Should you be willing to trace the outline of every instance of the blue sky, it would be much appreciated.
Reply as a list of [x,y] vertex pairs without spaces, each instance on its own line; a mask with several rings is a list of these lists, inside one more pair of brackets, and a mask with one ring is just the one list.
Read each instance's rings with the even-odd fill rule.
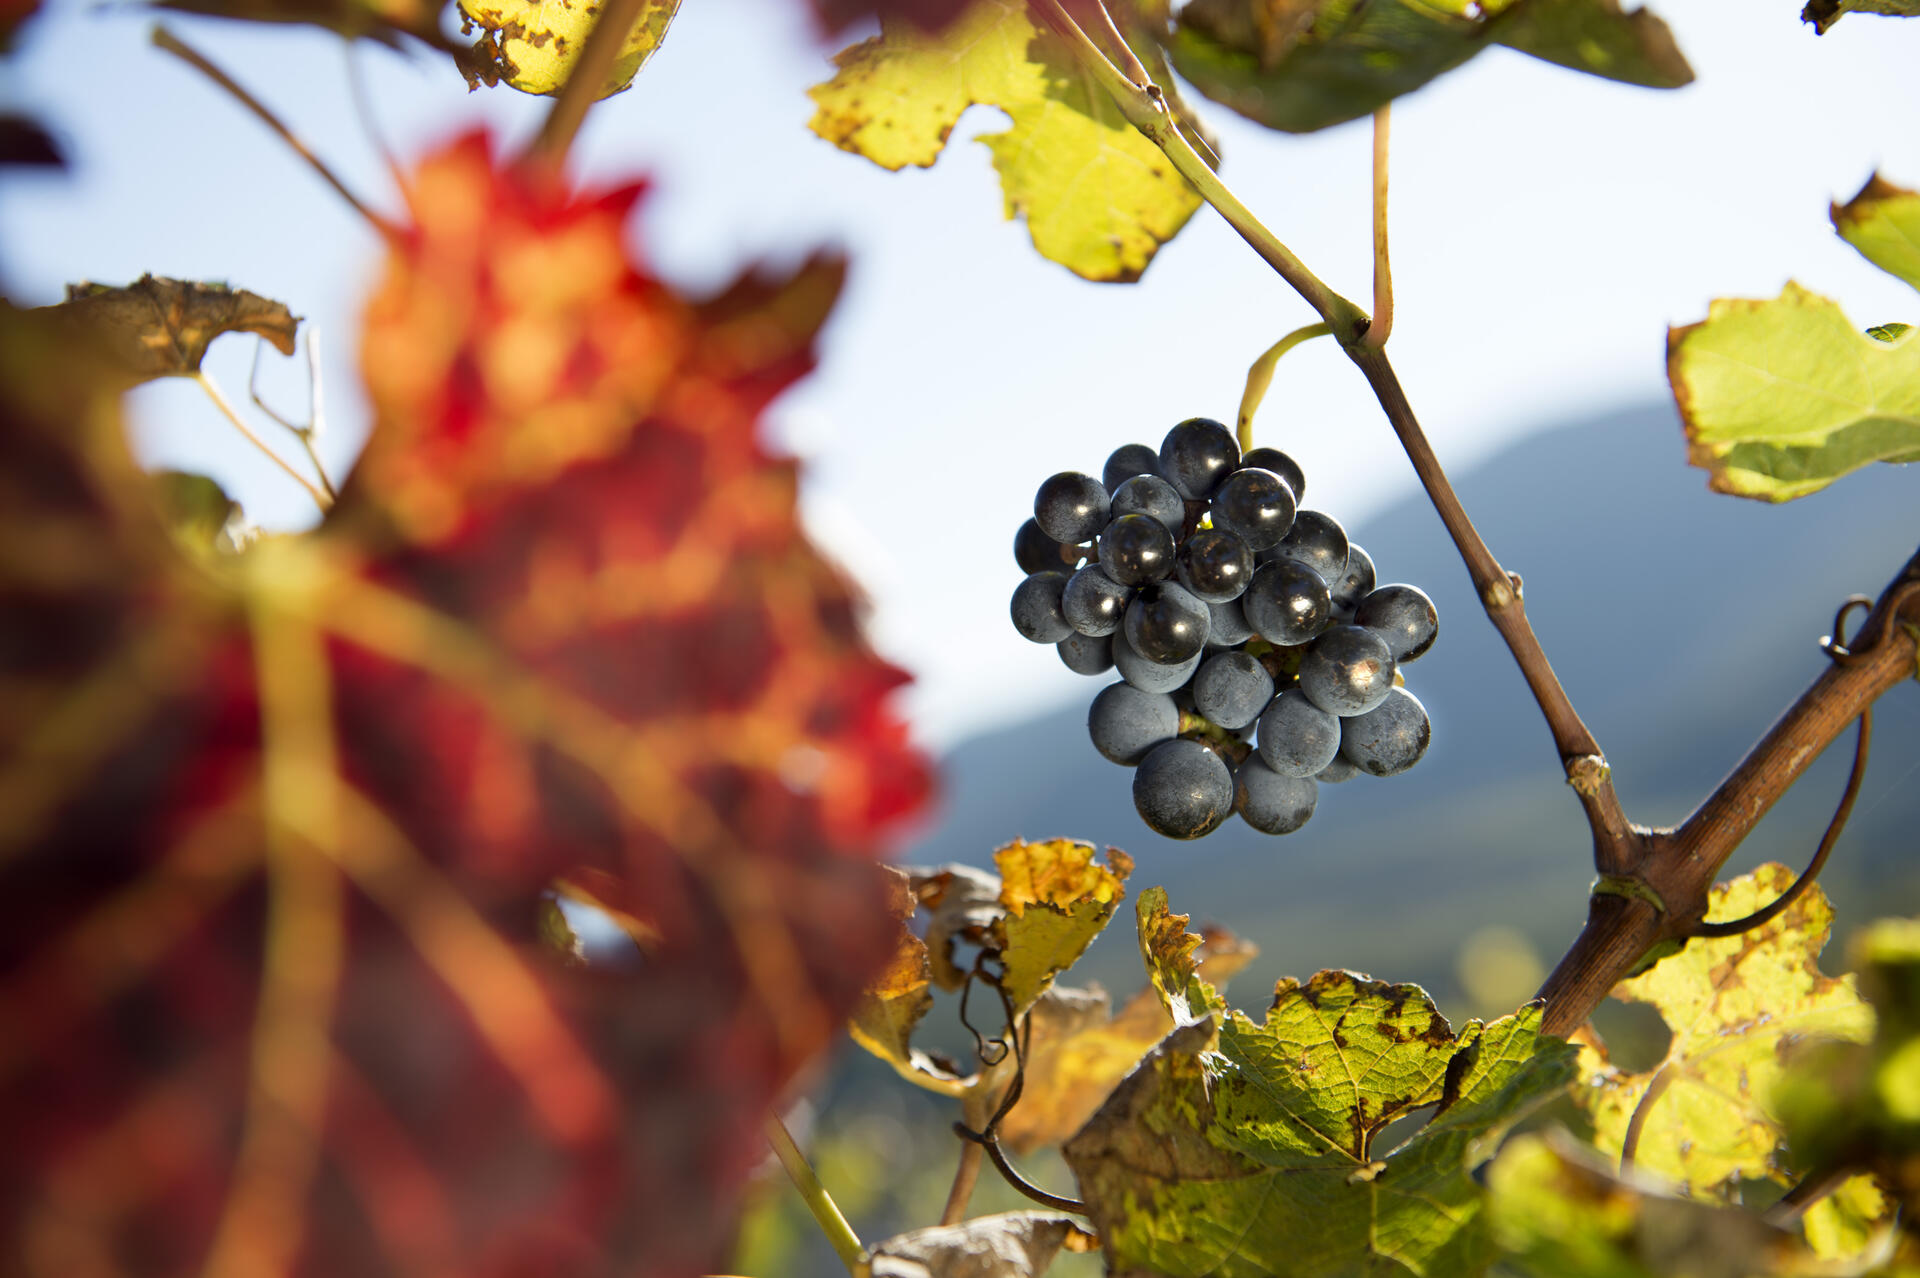
[[[1087,285],[1034,255],[1022,225],[1006,221],[981,134],[1001,127],[998,112],[971,111],[934,170],[888,174],[811,136],[805,87],[832,72],[798,0],[687,0],[663,48],[630,91],[596,109],[577,148],[578,171],[594,181],[649,174],[656,187],[634,231],[654,269],[689,289],[714,286],[752,259],[790,260],[823,243],[853,254],[852,285],[828,332],[819,373],[775,408],[775,436],[807,458],[806,512],[815,531],[867,584],[878,642],[920,678],[909,704],[923,737],[935,744],[1093,691],[1007,625],[1012,535],[1042,478],[1059,469],[1097,470],[1109,450],[1199,413],[1230,420],[1248,361],[1311,313],[1206,209],[1132,287]],[[1394,107],[1393,234],[1398,311],[1391,353],[1444,462],[1462,468],[1521,433],[1664,395],[1664,328],[1700,318],[1712,296],[1770,296],[1790,277],[1839,299],[1860,324],[1920,318],[1920,300],[1832,236],[1825,204],[1851,195],[1877,165],[1893,181],[1920,185],[1920,23],[1854,15],[1817,39],[1789,0],[1672,0],[1663,8],[1700,80],[1669,94],[1612,85],[1497,49]],[[0,286],[18,302],[53,302],[67,280],[127,281],[145,272],[227,281],[285,301],[323,332],[331,468],[347,469],[365,428],[354,371],[358,311],[378,263],[375,237],[276,140],[180,63],[148,47],[149,13],[55,2],[15,52],[0,103],[35,110],[63,136],[76,165],[65,178],[12,178],[0,193]],[[1355,123],[1301,139],[1269,133],[1213,107],[1228,183],[1333,286],[1363,300],[1368,289],[1367,128]],[[1352,523],[1411,489],[1412,477],[1357,372],[1319,343],[1288,357],[1257,428],[1261,439],[1292,451],[1309,472],[1309,503]],[[398,206],[381,157],[354,107],[343,44],[324,33],[169,16],[164,20],[268,100],[376,206]],[[444,61],[366,46],[353,53],[382,143],[403,161],[482,121],[515,139],[535,128],[547,104],[503,88],[471,94]],[[268,526],[295,526],[313,517],[304,494],[245,448],[189,383],[162,383],[137,393],[132,412],[143,457],[216,475]],[[252,344],[229,339],[208,371],[243,398]],[[304,403],[304,363],[273,358],[269,389],[290,411]]]

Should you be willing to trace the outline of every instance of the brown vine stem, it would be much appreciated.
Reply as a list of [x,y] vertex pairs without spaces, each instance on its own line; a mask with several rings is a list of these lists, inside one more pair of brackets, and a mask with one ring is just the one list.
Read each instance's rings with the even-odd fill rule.
[[522,160],[532,167],[557,176],[590,108],[597,102],[622,49],[646,5],[646,0],[604,0],[598,17],[585,42],[581,52],[535,139],[528,146]]

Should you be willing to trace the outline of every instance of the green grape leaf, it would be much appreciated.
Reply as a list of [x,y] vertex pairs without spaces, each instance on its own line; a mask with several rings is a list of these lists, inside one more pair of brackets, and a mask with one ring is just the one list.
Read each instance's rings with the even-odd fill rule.
[[1055,1212],[1027,1210],[977,1217],[958,1225],[921,1229],[888,1239],[869,1247],[861,1272],[864,1278],[1032,1278],[1044,1272],[1062,1250],[1081,1252],[1090,1251],[1095,1242],[1071,1217]]
[[1689,461],[1709,471],[1709,486],[1717,491],[1776,502],[1804,496],[1871,462],[1911,460],[1920,447],[1920,340],[1909,334],[1889,342],[1862,334],[1836,303],[1790,282],[1778,298],[1769,300],[1722,299],[1714,301],[1706,321],[1668,331],[1668,374],[1689,443]]
[[[1793,1179],[1780,1150],[1784,1134],[1771,1097],[1791,1049],[1807,1038],[1859,1041],[1871,1034],[1872,1013],[1857,995],[1853,978],[1825,976],[1815,962],[1832,929],[1832,907],[1816,884],[1771,922],[1734,937],[1692,940],[1680,953],[1614,987],[1615,998],[1653,1005],[1673,1033],[1668,1052],[1658,1066],[1640,1073],[1613,1067],[1601,1046],[1589,1045],[1582,1052],[1582,1083],[1573,1094],[1594,1122],[1594,1143],[1604,1153],[1618,1155],[1638,1109],[1640,1125],[1634,1165],[1685,1186],[1697,1198],[1731,1194],[1740,1178]],[[1786,866],[1769,864],[1712,890],[1708,915],[1721,920],[1743,917],[1777,899],[1796,877]]]
[[[565,0],[459,0],[461,17],[483,33],[471,50],[462,51],[458,62],[470,85],[503,83],[532,95],[554,95],[564,86],[601,9],[597,4],[576,5]],[[629,35],[615,61],[600,99],[624,91],[664,40],[681,0],[645,0]]]
[[1549,62],[1622,82],[1653,88],[1677,88],[1692,82],[1694,75],[1665,22],[1644,8],[1625,12],[1619,0],[1527,0],[1513,8],[1497,27],[1497,42]]
[[1487,1170],[1487,1218],[1504,1263],[1538,1278],[1673,1278],[1677,1275],[1759,1276],[1814,1273],[1809,1257],[1793,1237],[1750,1212],[1667,1196],[1642,1179],[1618,1176],[1562,1133],[1519,1135],[1505,1147]]
[[1911,329],[1912,325],[1900,322],[1891,322],[1884,324],[1872,326],[1865,330],[1867,335],[1878,340],[1891,343]]
[[1817,34],[1823,34],[1846,13],[1855,12],[1904,17],[1920,16],[1920,0],[1808,0],[1802,11],[1802,20],[1815,26]]
[[1847,205],[1832,204],[1830,217],[1839,235],[1880,268],[1920,290],[1920,193],[1893,185],[1875,173]]
[[[1540,1036],[1538,1005],[1485,1027],[1472,1021],[1457,1038],[1422,991],[1342,972],[1321,972],[1305,985],[1283,980],[1264,1024],[1230,1012],[1175,1028],[1064,1148],[1113,1271],[1222,1278],[1283,1273],[1300,1278],[1368,1272],[1477,1273],[1492,1259],[1472,1173],[1514,1121],[1565,1086],[1574,1071],[1572,1046]],[[1438,1107],[1430,1122],[1391,1152],[1374,1149],[1374,1141],[1393,1120],[1428,1105]]]
[[1036,27],[1019,0],[979,0],[947,31],[934,35],[903,21],[883,21],[881,34],[836,55],[836,77],[809,90],[817,109],[809,124],[817,135],[890,170],[934,164],[961,114],[975,103],[1001,108],[1013,122],[1008,130],[980,138],[992,150],[1009,218],[1024,213],[1036,250],[1082,277],[1099,281],[1132,281],[1199,206],[1199,197],[1154,144],[1131,127],[1108,96],[1084,76],[1059,38]]
[[149,275],[123,287],[86,283],[68,286],[66,300],[40,311],[71,336],[89,342],[133,384],[158,378],[196,375],[211,343],[224,333],[249,332],[266,339],[285,355],[293,355],[299,319],[284,304],[220,283],[187,282]]

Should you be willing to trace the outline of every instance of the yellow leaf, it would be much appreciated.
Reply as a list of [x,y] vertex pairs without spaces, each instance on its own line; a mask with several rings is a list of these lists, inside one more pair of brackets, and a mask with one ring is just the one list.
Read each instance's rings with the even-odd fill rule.
[[[497,79],[529,94],[554,95],[566,83],[603,5],[592,0],[459,0],[462,16],[485,33],[472,58],[464,61],[470,76],[491,83]],[[679,5],[679,0],[646,0],[598,98],[624,91],[662,42]]]
[[1071,966],[1110,920],[1133,864],[1126,854],[1109,848],[1106,867],[1094,864],[1094,846],[1066,839],[1038,843],[1014,842],[996,851],[995,859],[1002,876],[1001,904],[1006,913],[999,925],[1003,983],[1016,1016],[1034,1004],[1058,973]]

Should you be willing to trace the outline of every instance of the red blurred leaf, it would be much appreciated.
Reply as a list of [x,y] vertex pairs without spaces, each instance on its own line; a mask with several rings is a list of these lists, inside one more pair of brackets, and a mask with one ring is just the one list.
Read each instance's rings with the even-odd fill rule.
[[[308,538],[268,539],[231,562],[180,556],[126,452],[107,379],[32,315],[0,312],[0,1115],[0,1272],[31,1274],[693,1274],[716,1264],[739,1182],[761,1156],[760,1117],[797,1070],[823,1048],[891,947],[893,926],[872,848],[926,794],[927,772],[886,705],[900,679],[859,638],[849,588],[807,544],[796,522],[792,465],[767,456],[755,430],[764,405],[804,371],[841,273],[820,259],[786,279],[750,276],[707,303],[682,299],[628,259],[621,242],[633,191],[579,198],[521,182],[473,138],[424,164],[410,184],[411,224],[396,244],[368,318],[364,364],[378,422],[328,524]],[[552,891],[602,903],[642,946],[630,961],[580,966],[542,937]]]

